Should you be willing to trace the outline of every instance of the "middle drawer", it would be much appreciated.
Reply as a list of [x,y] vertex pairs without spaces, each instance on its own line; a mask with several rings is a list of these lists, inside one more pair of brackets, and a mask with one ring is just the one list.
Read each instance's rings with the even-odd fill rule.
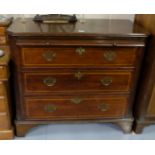
[[6,91],[6,90],[4,82],[0,81],[0,96],[4,96]]
[[61,93],[84,92],[102,92],[117,91],[121,91],[126,92],[130,91],[132,87],[133,71],[103,71],[77,70],[63,70],[56,70],[58,71],[42,72],[37,73],[31,72],[33,73],[29,72],[22,73],[22,77],[24,80],[24,93],[28,95],[42,93],[48,94],[46,93],[52,93],[57,92],[55,93],[63,92]]

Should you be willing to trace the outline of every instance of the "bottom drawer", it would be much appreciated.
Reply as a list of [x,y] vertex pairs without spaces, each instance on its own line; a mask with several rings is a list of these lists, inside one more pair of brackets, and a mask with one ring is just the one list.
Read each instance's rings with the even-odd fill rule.
[[67,96],[61,96],[53,97],[47,98],[49,97],[43,98],[25,98],[25,109],[26,119],[31,120],[40,120],[44,119],[49,120],[55,120],[76,119],[86,119],[113,118],[117,118],[121,117],[125,115],[128,103],[128,96],[111,96],[98,95],[94,96],[71,96],[73,97]]
[[8,117],[7,113],[0,113],[0,129],[6,129],[10,128],[10,121]]

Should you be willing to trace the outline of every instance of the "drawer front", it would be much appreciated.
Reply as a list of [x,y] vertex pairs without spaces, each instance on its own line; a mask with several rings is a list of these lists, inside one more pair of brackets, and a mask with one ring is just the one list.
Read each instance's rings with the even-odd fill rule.
[[0,66],[0,80],[4,80],[8,79],[8,68],[5,66]]
[[7,43],[7,40],[5,36],[0,36],[0,44],[2,44],[2,45]]
[[5,27],[0,27],[0,35],[5,35],[6,29]]
[[44,93],[63,92],[63,93],[70,92],[88,92],[92,91],[95,92],[95,91],[99,92],[120,91],[128,91],[131,89],[132,83],[132,72],[128,71],[114,72],[102,71],[98,72],[84,71],[79,71],[53,72],[53,74],[52,71],[49,73],[27,73],[23,74],[24,82],[24,91],[27,95],[27,93],[33,94],[31,93]]
[[40,98],[25,98],[25,109],[26,119],[39,120],[40,119],[58,120],[69,119],[82,119],[111,118],[116,118],[124,116],[126,112],[128,100],[128,97],[124,96],[106,96],[102,95],[102,96],[97,95],[95,96],[71,96],[73,97],[67,96],[63,96]]
[[22,55],[22,65],[28,67],[62,67],[60,66],[67,67],[76,67],[80,66],[93,67],[119,67],[127,66],[132,67],[130,66],[135,66],[136,61],[136,57],[138,50],[140,49],[131,47],[125,48],[116,48],[110,47],[112,48],[95,47],[97,48],[89,47],[60,47],[62,48],[56,47],[52,47],[54,48],[23,48],[21,49]]
[[5,94],[6,90],[5,85],[4,83],[0,81],[0,97],[5,95],[6,93]]
[[6,104],[6,98],[5,97],[1,97],[0,95],[0,112],[6,112],[6,106],[7,102]]
[[0,57],[0,66],[8,66],[8,65],[10,58],[10,51],[8,46],[4,45],[5,46],[0,46],[0,51],[1,49],[4,53],[4,55]]
[[0,131],[2,129],[6,129],[10,128],[10,123],[7,113],[0,113]]

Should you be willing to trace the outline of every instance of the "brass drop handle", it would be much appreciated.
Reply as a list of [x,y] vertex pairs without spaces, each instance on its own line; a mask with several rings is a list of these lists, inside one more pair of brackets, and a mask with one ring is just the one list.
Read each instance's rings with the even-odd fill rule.
[[116,56],[116,52],[109,50],[111,51],[105,51],[103,55],[104,55],[104,57],[107,61],[111,61],[115,60],[117,55]]
[[86,51],[84,48],[80,47],[76,49],[76,53],[78,53],[81,57]]
[[84,75],[79,71],[75,73],[74,76],[77,80],[80,80]]
[[42,54],[42,55],[44,59],[48,62],[50,62],[56,57],[56,53],[52,51],[47,51]]
[[55,85],[56,83],[56,79],[51,77],[46,77],[47,78],[43,79],[43,82],[46,86],[51,87]]
[[111,77],[106,77],[102,79],[101,80],[101,84],[104,86],[109,86],[113,81]]
[[44,111],[47,112],[53,112],[57,110],[55,109],[57,109],[55,105],[51,104],[48,104],[44,106]]
[[83,101],[83,99],[79,97],[74,97],[76,98],[72,98],[70,101],[72,102],[70,103],[79,104]]
[[103,112],[107,111],[109,108],[110,107],[109,104],[103,103],[99,105],[98,104],[98,109],[102,111]]

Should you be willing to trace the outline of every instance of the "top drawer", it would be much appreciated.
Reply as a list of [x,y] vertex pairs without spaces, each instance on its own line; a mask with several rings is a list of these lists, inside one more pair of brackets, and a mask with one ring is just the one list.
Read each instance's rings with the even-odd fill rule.
[[25,67],[134,67],[135,65],[138,53],[141,51],[138,47],[53,47],[49,48],[43,47],[23,47],[22,49],[21,47],[22,57],[22,66]]
[[0,25],[0,35],[5,35],[6,33],[5,34],[6,30],[6,27],[1,27]]

